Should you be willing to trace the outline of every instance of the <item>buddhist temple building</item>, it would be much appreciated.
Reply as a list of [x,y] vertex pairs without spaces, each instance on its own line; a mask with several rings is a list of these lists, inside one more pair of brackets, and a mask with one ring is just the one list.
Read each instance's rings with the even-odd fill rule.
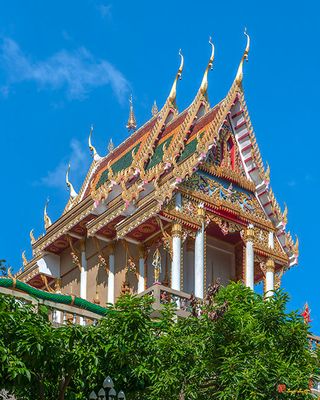
[[23,267],[15,277],[37,288],[69,294],[103,305],[114,303],[121,293],[141,293],[156,283],[203,298],[209,284],[219,278],[223,284],[239,280],[252,289],[256,283],[263,281],[266,295],[272,295],[274,289],[279,286],[282,273],[298,262],[298,243],[286,229],[287,209],[279,206],[270,184],[270,168],[263,163],[248,112],[243,89],[243,66],[249,54],[250,38],[245,32],[247,43],[234,80],[226,96],[216,106],[210,106],[207,94],[209,74],[214,62],[214,47],[210,39],[210,56],[198,91],[188,108],[179,113],[176,104],[177,86],[183,71],[184,59],[180,51],[180,65],[165,103],[161,108],[153,104],[151,119],[138,129],[131,97],[129,118],[126,125],[131,135],[117,147],[110,143],[107,156],[100,156],[94,146],[94,133],[92,128],[89,137],[89,147],[92,154],[92,163],[81,187],[77,193],[70,180],[69,167],[65,178],[70,197],[60,218],[53,222],[48,215],[49,209],[47,203],[44,212],[45,233],[37,238],[30,232],[33,257],[28,261],[23,254]]

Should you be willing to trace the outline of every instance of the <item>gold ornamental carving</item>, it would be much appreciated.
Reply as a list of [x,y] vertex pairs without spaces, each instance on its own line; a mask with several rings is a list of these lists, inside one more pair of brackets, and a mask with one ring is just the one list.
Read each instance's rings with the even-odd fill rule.
[[179,223],[174,223],[172,227],[172,237],[177,237],[181,238],[182,236],[183,231],[182,229],[182,225]]

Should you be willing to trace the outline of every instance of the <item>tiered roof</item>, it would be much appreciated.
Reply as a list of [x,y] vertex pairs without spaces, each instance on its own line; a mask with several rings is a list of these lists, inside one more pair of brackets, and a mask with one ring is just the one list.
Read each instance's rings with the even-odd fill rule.
[[248,58],[250,42],[249,36],[245,33],[247,37],[247,45],[239,65],[236,77],[226,97],[211,109],[207,97],[208,73],[212,66],[214,58],[214,47],[210,40],[212,51],[198,92],[190,106],[179,114],[176,107],[176,87],[183,70],[183,57],[180,52],[181,62],[169,95],[161,110],[105,157],[100,157],[91,143],[92,130],[89,137],[89,146],[93,155],[93,161],[78,195],[70,185],[71,196],[63,215],[53,225],[47,224],[47,233],[33,243],[34,256],[38,255],[44,250],[57,252],[67,247],[71,237],[75,240],[86,231],[93,236],[109,222],[114,221],[110,236],[123,237],[136,227],[142,220],[158,213],[171,198],[181,183],[189,179],[195,171],[209,169],[206,160],[210,151],[215,148],[222,128],[227,124],[231,127],[236,142],[238,155],[243,169],[243,175],[236,174],[232,171],[211,166],[211,172],[238,184],[242,187],[251,188],[269,224],[268,228],[276,233],[277,240],[288,261],[287,266],[296,265],[298,254],[298,242],[294,243],[290,233],[286,232],[287,210],[281,211],[270,186],[269,168],[264,167],[246,105],[242,84],[243,70],[243,63]]

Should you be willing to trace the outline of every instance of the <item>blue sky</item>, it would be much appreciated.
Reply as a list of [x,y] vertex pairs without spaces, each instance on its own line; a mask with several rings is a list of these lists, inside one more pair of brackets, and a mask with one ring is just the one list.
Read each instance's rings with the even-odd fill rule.
[[27,249],[27,258],[31,256],[29,230],[34,227],[36,236],[43,232],[43,209],[46,198],[50,196],[49,215],[54,220],[59,216],[68,198],[64,177],[67,164],[71,160],[70,178],[77,190],[91,161],[86,142],[90,126],[94,124],[94,143],[100,154],[104,154],[110,137],[118,145],[127,135],[125,127],[128,111],[128,95],[133,93],[137,122],[141,125],[149,118],[154,98],[160,107],[166,98],[179,62],[178,51],[181,47],[185,58],[183,78],[178,87],[177,103],[180,110],[184,109],[192,100],[199,86],[210,52],[208,37],[212,34],[216,49],[214,68],[209,77],[209,97],[212,104],[218,102],[226,93],[232,82],[245,44],[243,29],[246,25],[252,40],[249,61],[245,66],[244,86],[249,110],[263,159],[271,165],[271,183],[279,203],[288,205],[289,230],[298,234],[300,241],[300,264],[285,274],[283,285],[292,297],[290,308],[302,308],[307,300],[311,306],[314,331],[320,334],[320,311],[318,282],[319,214],[317,207],[319,195],[319,180],[317,146],[319,139],[318,109],[319,93],[319,6],[316,1],[223,2],[211,1],[111,1],[95,0],[19,1],[13,0],[1,4],[0,23],[0,87],[1,155],[0,160],[2,227],[0,234],[0,256],[17,269],[21,264],[21,251]]

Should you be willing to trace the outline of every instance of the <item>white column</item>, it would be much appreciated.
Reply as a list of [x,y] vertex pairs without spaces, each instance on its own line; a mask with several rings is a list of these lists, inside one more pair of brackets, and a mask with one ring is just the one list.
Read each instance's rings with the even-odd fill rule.
[[195,244],[195,286],[194,293],[196,297],[203,298],[204,294],[204,228],[202,225],[202,228],[196,233]]
[[[56,278],[55,283],[55,293],[61,294],[61,278]],[[63,315],[62,311],[56,310],[56,322],[60,324],[64,323],[63,322]]]
[[[85,248],[85,244],[84,240],[81,244],[81,261],[80,282],[80,297],[86,300],[87,298],[87,262]],[[86,323],[84,318],[80,316],[80,325],[85,325]]]
[[176,290],[180,290],[181,280],[181,246],[182,228],[180,224],[179,223],[175,223],[172,228],[172,243],[173,249],[172,262],[172,266],[171,287]]
[[85,246],[84,242],[81,246],[81,262],[80,281],[80,297],[84,299],[87,299],[87,262],[85,250]]
[[200,220],[201,226],[200,230],[196,233],[195,244],[195,284],[194,295],[199,298],[204,298],[204,272],[205,274],[204,267],[205,260],[204,249],[204,230],[205,214],[205,210],[203,206],[199,206],[197,210],[197,215]]
[[145,289],[145,250],[143,245],[139,246],[139,269],[138,288],[138,293],[140,293],[144,291]]
[[253,290],[254,290],[254,250],[253,246],[254,234],[254,229],[253,225],[249,225],[247,229],[245,234],[246,248],[246,253],[245,274],[245,285]]
[[113,243],[109,245],[109,265],[108,282],[107,286],[108,288],[108,292],[107,303],[109,303],[114,304],[115,298],[114,294],[115,280],[115,256],[114,252],[115,248]]
[[272,259],[268,259],[266,263],[266,267],[265,284],[265,296],[267,297],[271,297],[274,293],[274,281],[275,265],[273,260]]

